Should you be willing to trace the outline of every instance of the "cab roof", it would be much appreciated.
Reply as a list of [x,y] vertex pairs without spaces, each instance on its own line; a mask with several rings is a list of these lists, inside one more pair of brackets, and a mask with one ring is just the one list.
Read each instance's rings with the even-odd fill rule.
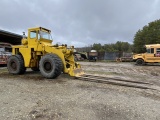
[[160,44],[149,44],[144,46],[146,46],[146,48],[152,48],[157,47],[155,48],[160,47]]
[[44,30],[50,32],[52,31],[43,27],[33,27],[35,28],[31,28],[27,29],[30,31],[35,30]]

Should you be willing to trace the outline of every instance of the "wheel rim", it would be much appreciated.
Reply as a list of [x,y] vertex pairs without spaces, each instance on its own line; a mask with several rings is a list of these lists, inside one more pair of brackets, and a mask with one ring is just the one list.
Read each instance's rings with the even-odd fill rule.
[[15,61],[12,61],[11,63],[11,67],[14,71],[17,70],[17,65]]
[[45,71],[48,72],[52,71],[52,67],[53,69],[51,62],[47,61],[45,63],[44,61],[44,66],[43,66]]
[[141,64],[144,62],[142,60],[137,60],[139,61],[136,63]]

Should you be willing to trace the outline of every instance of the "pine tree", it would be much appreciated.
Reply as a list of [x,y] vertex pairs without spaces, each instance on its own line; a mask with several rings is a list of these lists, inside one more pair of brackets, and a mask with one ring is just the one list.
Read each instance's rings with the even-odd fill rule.
[[140,53],[144,52],[144,45],[149,44],[155,44],[160,43],[160,19],[158,20],[156,20],[152,22],[148,23],[149,24],[145,26],[141,29],[143,30],[138,30],[135,35],[134,37],[133,46],[133,50],[135,51],[132,51],[136,53]]

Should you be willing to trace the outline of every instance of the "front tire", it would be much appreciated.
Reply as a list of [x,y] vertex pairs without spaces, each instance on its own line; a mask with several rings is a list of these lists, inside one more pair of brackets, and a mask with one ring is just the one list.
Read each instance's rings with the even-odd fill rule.
[[62,62],[60,58],[55,54],[46,54],[46,55],[42,57],[40,61],[39,66],[40,71],[43,76],[49,79],[58,77],[61,73],[63,68]]
[[27,70],[26,69],[24,66],[24,61],[22,56],[17,54],[18,55],[14,55],[10,57],[9,58],[7,64],[7,68],[9,72],[9,73],[14,74],[25,74],[23,73]]
[[137,59],[136,61],[136,65],[144,65],[144,60],[142,59]]

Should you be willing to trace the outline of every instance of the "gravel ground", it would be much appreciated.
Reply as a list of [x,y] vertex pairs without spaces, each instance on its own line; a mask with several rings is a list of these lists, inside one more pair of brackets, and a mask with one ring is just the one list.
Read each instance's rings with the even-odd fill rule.
[[5,67],[0,69],[0,120],[68,120],[133,120],[160,120],[160,113],[159,115],[160,107],[160,66],[158,65],[140,66],[136,66],[132,63],[121,63],[109,62],[105,63],[99,62],[80,62],[84,71],[89,74],[98,75],[131,80],[135,80],[147,82],[154,84],[157,90],[146,89],[142,89],[117,85],[99,83],[83,81],[72,78],[65,74],[63,74],[56,79],[53,80],[42,77],[39,72],[32,72],[29,70],[23,75],[9,75]]

